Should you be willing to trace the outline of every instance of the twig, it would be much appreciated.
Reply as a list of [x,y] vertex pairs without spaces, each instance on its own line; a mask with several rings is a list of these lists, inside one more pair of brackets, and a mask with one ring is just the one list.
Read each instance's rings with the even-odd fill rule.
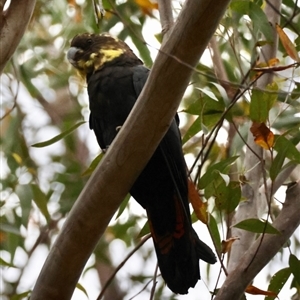
[[105,293],[109,285],[110,285],[117,273],[125,264],[138,249],[151,237],[151,234],[149,234],[147,235],[141,239],[141,241],[135,246],[133,250],[129,252],[129,253],[124,259],[118,266],[115,270],[111,275],[103,287],[101,292],[97,298],[97,300],[101,300]]
[[156,267],[154,273],[153,279],[153,283],[150,296],[149,300],[153,300],[155,295],[155,293],[157,282],[156,280],[158,271],[158,264],[157,262]]
[[[17,87],[15,93],[14,92],[10,86],[10,88],[11,94],[14,95],[13,98],[13,104],[11,108],[7,110],[4,114],[0,119],[1,122],[3,120],[13,111],[17,104],[17,99],[19,92],[20,85],[20,81],[21,80],[17,79]],[[12,64],[13,68],[16,74],[16,69],[14,64]]]
[[172,12],[171,1],[169,0],[158,0],[158,6],[160,17],[161,24],[162,28],[162,34],[164,35],[164,39],[167,38],[168,38],[170,30],[173,24],[173,16]]
[[148,286],[153,280],[153,278],[151,278],[139,292],[127,300],[132,300],[133,299],[142,293]]

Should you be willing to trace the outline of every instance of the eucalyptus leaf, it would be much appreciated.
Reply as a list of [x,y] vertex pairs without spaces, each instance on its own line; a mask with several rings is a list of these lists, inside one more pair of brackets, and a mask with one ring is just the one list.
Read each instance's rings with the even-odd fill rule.
[[256,233],[262,233],[275,234],[279,234],[281,233],[268,222],[264,222],[258,219],[250,218],[252,219],[247,219],[242,221],[237,224],[233,225],[233,227]]
[[30,146],[38,148],[40,148],[48,146],[53,144],[62,139],[71,133],[75,130],[80,126],[85,123],[87,122],[85,121],[81,121],[65,131],[54,137],[46,141],[37,143]]
[[85,288],[79,283],[77,283],[76,286],[76,288],[83,292],[86,296],[89,300],[88,294]]
[[212,215],[209,215],[209,221],[208,226],[210,234],[214,242],[214,244],[218,253],[221,253],[222,246],[221,244],[221,240],[218,228],[217,223],[215,219]]
[[[282,287],[284,286],[291,274],[291,272],[290,268],[284,268],[280,270],[273,275],[270,281],[270,283],[268,287],[268,290],[273,292],[277,294],[281,291]],[[274,297],[268,296],[264,298],[266,299],[264,300],[274,300]]]
[[300,286],[300,261],[295,255],[291,254],[290,253],[289,262],[290,269],[291,271],[294,276],[294,277],[297,282],[298,286]]
[[33,193],[33,199],[35,203],[38,207],[48,222],[50,220],[50,216],[47,205],[48,201],[47,197],[46,196],[42,191],[39,186],[35,184],[31,184],[31,188]]

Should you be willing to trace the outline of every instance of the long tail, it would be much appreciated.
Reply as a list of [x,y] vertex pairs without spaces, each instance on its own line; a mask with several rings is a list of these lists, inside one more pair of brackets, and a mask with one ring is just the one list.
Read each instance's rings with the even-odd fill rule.
[[[174,222],[171,226],[165,226],[171,224],[165,224],[166,220],[170,220],[170,214],[163,219],[160,211],[160,219],[150,206],[147,210],[148,218],[156,252],[161,273],[161,274],[169,288],[175,293],[182,294],[187,294],[190,287],[194,287],[197,282],[200,278],[199,259],[201,259],[209,263],[215,263],[216,261],[215,255],[209,247],[199,239],[191,224],[181,203],[174,195],[175,207],[175,218],[172,218]],[[168,231],[164,230],[169,227]],[[173,231],[169,229],[173,227]]]

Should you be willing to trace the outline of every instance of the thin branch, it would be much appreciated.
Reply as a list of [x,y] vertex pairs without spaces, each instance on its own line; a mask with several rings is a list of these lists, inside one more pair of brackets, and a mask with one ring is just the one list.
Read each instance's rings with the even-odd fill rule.
[[134,182],[152,155],[160,141],[168,129],[191,77],[191,70],[164,53],[174,56],[190,65],[195,66],[214,32],[230,0],[205,0],[199,1],[187,0],[167,41],[162,46],[162,51],[158,55],[145,86],[137,102],[121,130],[85,187],[71,211],[49,254],[32,293],[31,300],[44,299],[50,300],[55,299],[65,300],[70,299],[85,264],[112,217]]
[[[19,95],[20,83],[19,79],[16,80],[17,84],[16,91],[13,91],[11,84],[8,85],[8,86],[10,90],[12,96],[13,94],[13,104],[11,108],[6,111],[3,115],[2,117],[1,115],[0,121],[4,120],[7,116],[11,114],[14,109],[16,108],[18,95]],[[12,63],[15,74],[16,72],[15,65],[13,64]],[[11,81],[12,83],[12,77],[11,79],[9,75],[8,77]]]
[[[259,193],[261,196],[261,200],[265,203],[269,200],[265,197],[268,193],[272,198],[277,191],[284,183],[287,180],[298,165],[297,163],[294,163],[292,164],[282,170],[276,177],[274,181],[270,179],[267,180],[266,184],[261,186],[259,189]],[[300,142],[296,147],[300,152]],[[287,158],[284,164],[286,164],[290,161]]]
[[216,75],[216,78],[221,85],[223,86],[227,93],[229,98],[233,98],[236,93],[237,88],[242,88],[242,86],[238,87],[231,84],[229,81],[224,65],[216,38],[216,36],[213,36],[210,42],[210,47],[212,51],[211,55],[213,63],[214,71]]
[[259,190],[260,193],[265,194],[265,193],[266,187],[269,192],[272,197],[277,191],[289,177],[293,171],[297,166],[297,164],[295,163],[282,170],[277,176],[274,182],[273,180],[273,183],[271,179],[267,180],[267,183],[265,188],[265,186],[261,186]]
[[[266,234],[262,242],[258,239],[255,242],[248,250],[247,252],[243,254],[236,268],[229,274],[220,290],[219,290],[215,300],[229,300],[233,299],[240,300],[246,288],[263,267],[270,261],[283,246],[300,224],[300,216],[299,212],[300,202],[300,182],[295,183],[289,187],[286,193],[286,200],[280,213],[272,225],[281,233],[277,235]],[[260,248],[255,257],[255,261],[249,267],[249,264],[257,250],[260,243],[261,242]]]
[[170,0],[158,0],[158,6],[160,17],[161,24],[162,28],[162,33],[164,36],[164,38],[167,38],[169,36],[170,30],[172,27],[174,22],[173,19],[172,9],[171,2]]
[[130,298],[127,300],[132,300],[142,293],[142,292],[146,290],[146,289],[150,284],[153,280],[153,278],[151,278],[144,286],[140,291]]
[[156,280],[158,271],[158,262],[156,265],[154,274],[153,279],[153,284],[152,286],[149,300],[153,300],[154,299],[155,293],[157,282]]
[[124,259],[118,266],[111,275],[103,287],[101,292],[97,298],[97,300],[101,300],[105,293],[108,287],[111,283],[115,277],[117,273],[125,264],[140,247],[151,237],[151,234],[149,234],[147,235],[141,239],[141,241],[135,246],[133,250],[129,252],[129,253]]

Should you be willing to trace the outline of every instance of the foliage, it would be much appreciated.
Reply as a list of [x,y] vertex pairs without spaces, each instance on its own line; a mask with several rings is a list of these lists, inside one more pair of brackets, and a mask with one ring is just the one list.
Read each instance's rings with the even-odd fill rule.
[[[104,32],[109,31],[130,44],[147,66],[151,67],[153,57],[161,39],[160,33],[152,29],[159,23],[157,4],[148,0],[102,1],[105,14],[101,19],[95,18],[94,8],[90,1],[38,1],[28,29],[14,55],[1,78],[2,117],[1,132],[1,229],[0,233],[1,251],[0,264],[7,274],[3,276],[1,292],[5,300],[27,298],[35,281],[26,282],[25,277],[36,252],[51,246],[71,208],[102,156],[97,156],[100,151],[92,135],[88,134],[88,105],[85,83],[74,72],[65,58],[70,39],[79,32]],[[259,180],[273,184],[286,168],[300,163],[299,143],[300,107],[299,56],[300,42],[299,7],[293,1],[283,0],[277,31],[281,40],[276,56],[266,61],[258,59],[262,46],[273,44],[272,29],[263,8],[265,3],[261,1],[242,1],[236,0],[231,3],[215,35],[214,40],[196,68],[179,111],[184,150],[191,178],[208,210],[207,227],[220,259],[225,258],[221,253],[221,240],[227,240],[227,231],[233,225],[257,233],[278,233],[271,223],[281,210],[284,201],[282,193],[268,199],[269,209],[260,212],[266,220],[250,219],[238,224],[231,224],[229,220],[232,213],[244,199],[242,187],[246,184],[249,170],[245,168],[247,139],[253,135],[256,143],[264,150],[263,163],[264,174]],[[141,235],[149,233],[144,212],[127,198],[99,244],[85,273],[92,269],[97,271],[101,285],[105,284],[106,277],[103,270],[110,272],[116,267],[113,251],[121,248],[125,255],[137,245]],[[137,260],[148,268],[130,269],[118,277],[111,286],[112,299],[119,299],[143,292],[148,300],[152,285],[153,248],[151,243],[136,251]],[[300,246],[299,235],[293,234],[288,246],[290,253],[284,248],[278,256],[290,257],[282,261],[272,277],[274,266],[281,260],[275,257],[269,264],[269,286],[259,287],[278,293],[290,276],[290,289],[300,290],[299,276],[296,271],[299,261],[295,255]],[[156,299],[166,298],[175,299],[164,286],[161,279],[157,277]],[[256,84],[260,77],[273,72],[274,80],[262,90]],[[209,275],[207,280],[211,292],[218,284],[216,277]],[[88,287],[81,281],[77,288],[84,294],[89,294]],[[176,17],[181,6],[173,0],[173,12]],[[285,177],[285,183],[298,179],[292,173]],[[193,208],[203,213],[202,202]],[[218,67],[219,60],[224,70]],[[273,14],[280,13],[274,9]]]

